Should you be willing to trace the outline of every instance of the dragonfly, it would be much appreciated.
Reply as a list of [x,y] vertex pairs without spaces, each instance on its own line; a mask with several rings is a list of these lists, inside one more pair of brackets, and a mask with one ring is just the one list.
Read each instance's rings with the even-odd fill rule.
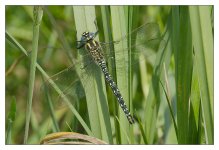
[[[90,32],[86,31],[82,33],[81,38],[79,41],[75,41],[78,43],[76,47],[78,49],[85,49],[87,53],[87,54],[83,56],[85,60],[86,59],[91,58],[91,62],[90,62],[80,69],[87,68],[93,66],[89,64],[94,64],[99,67],[103,74],[106,82],[110,87],[117,100],[119,105],[123,111],[127,119],[130,124],[134,124],[135,123],[135,119],[134,118],[131,114],[117,85],[111,74],[110,75],[109,70],[107,66],[107,62],[108,58],[115,58],[110,52],[112,46],[118,45],[122,43],[122,42],[126,43],[129,41],[134,44],[130,46],[123,47],[123,50],[127,50],[134,49],[134,50],[135,51],[130,54],[138,57],[141,52],[141,54],[145,52],[146,52],[145,48],[156,49],[157,49],[161,42],[165,43],[160,34],[158,25],[155,23],[147,23],[139,27],[123,37],[118,40],[113,41],[108,43],[102,43],[96,40],[95,39],[99,32],[97,25],[95,20],[96,32]],[[62,74],[73,74],[72,71],[73,71],[75,75],[76,66],[81,63],[81,62],[77,62],[79,63],[74,64],[68,68],[61,72],[60,72],[50,78],[56,78],[56,80],[60,78],[61,78]],[[67,88],[63,91],[67,91],[66,89],[69,89],[78,82],[72,82],[72,84]],[[133,62],[134,65],[137,62]],[[119,50],[117,54],[118,56],[119,52]],[[91,69],[89,70],[93,70],[95,69]]]

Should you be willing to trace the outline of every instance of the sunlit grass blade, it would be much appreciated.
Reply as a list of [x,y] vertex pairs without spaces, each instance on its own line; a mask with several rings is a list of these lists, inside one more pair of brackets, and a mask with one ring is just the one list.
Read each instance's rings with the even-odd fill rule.
[[[131,144],[130,138],[131,137],[127,135],[129,134],[125,131],[125,127],[124,129],[122,125],[120,128],[121,134],[123,137],[124,139],[125,137],[128,143],[126,144]],[[117,116],[115,117],[118,123],[120,124],[120,120]]]
[[[129,99],[129,92],[125,89],[130,89],[128,82],[128,70],[130,66],[127,65],[125,59],[126,61],[128,57],[128,53],[127,49],[126,52],[124,48],[125,46],[126,48],[128,43],[122,42],[114,47],[115,52],[115,56],[116,72],[117,84],[126,103],[128,108],[129,108],[129,104],[131,103],[131,99]],[[125,11],[123,7],[115,6],[111,6],[111,15],[112,23],[113,39],[119,39],[127,34],[127,24],[125,16]],[[121,137],[121,143],[124,144],[128,144],[127,138],[124,136],[122,136],[122,127],[130,136],[129,129],[129,124],[125,115],[121,108],[119,108],[119,117]],[[123,55],[117,55],[117,52],[119,52],[119,50],[123,50]]]
[[192,31],[192,38],[194,46],[195,56],[195,60],[197,64],[199,77],[199,85],[201,96],[202,113],[203,117],[205,131],[206,137],[206,143],[209,144],[214,144],[214,138],[213,113],[213,37],[211,21],[211,6],[190,6],[189,8],[190,16]]
[[196,61],[194,61],[193,73],[192,80],[191,94],[190,101],[191,101],[190,106],[189,123],[189,131],[190,137],[189,135],[190,140],[189,140],[191,144],[201,144],[199,139],[200,139],[201,134],[201,130],[199,129],[203,128],[202,125],[202,121],[200,111],[201,113],[201,101],[199,85],[198,79],[199,77],[198,70],[197,72],[198,67]]
[[[95,137],[102,139],[107,142],[112,143],[112,134],[110,120],[110,115],[109,115],[107,99],[106,94],[104,78],[103,79],[102,73],[98,66],[94,64],[95,65],[93,69],[97,70],[94,75],[93,73],[92,75],[92,79],[90,76],[90,80],[85,82],[86,81],[81,80],[83,85],[85,89],[89,118],[92,132],[94,133]],[[73,8],[75,20],[76,27],[78,35],[77,36],[78,41],[79,41],[83,32],[88,31],[92,32],[96,32],[97,29],[96,29],[94,21],[96,20],[95,10],[95,6],[73,6]],[[79,68],[78,70],[79,76],[81,71]],[[98,42],[98,37],[96,37],[96,38]],[[81,59],[82,61],[82,58],[78,58]]]

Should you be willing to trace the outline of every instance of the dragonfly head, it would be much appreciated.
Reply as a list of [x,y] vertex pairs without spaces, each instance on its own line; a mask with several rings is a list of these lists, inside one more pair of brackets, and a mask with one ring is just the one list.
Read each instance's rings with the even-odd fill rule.
[[82,47],[89,41],[95,38],[96,34],[92,32],[89,32],[85,31],[87,32],[83,32],[81,39],[79,42],[79,45],[77,47],[78,49]]
[[81,40],[85,40],[88,41],[95,38],[95,33],[91,32],[87,32],[87,31],[83,33],[81,39]]

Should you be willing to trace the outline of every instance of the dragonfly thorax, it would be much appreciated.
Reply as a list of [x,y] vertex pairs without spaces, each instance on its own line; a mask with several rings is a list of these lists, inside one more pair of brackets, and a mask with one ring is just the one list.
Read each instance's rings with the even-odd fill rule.
[[88,41],[85,45],[85,48],[90,54],[95,62],[96,63],[98,64],[100,61],[104,61],[104,59],[101,48],[98,42],[94,40],[92,40]]

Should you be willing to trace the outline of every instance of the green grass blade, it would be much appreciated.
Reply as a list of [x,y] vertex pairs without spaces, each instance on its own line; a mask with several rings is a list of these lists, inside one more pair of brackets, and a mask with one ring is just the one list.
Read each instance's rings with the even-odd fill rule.
[[201,101],[199,85],[199,84],[198,80],[199,76],[197,68],[198,70],[198,65],[195,60],[194,62],[194,65],[192,81],[191,96],[190,100],[191,102],[190,108],[189,121],[189,128],[190,140],[189,140],[191,144],[200,144],[199,138],[200,138],[201,133],[198,128],[202,126],[201,122],[200,113],[201,105]]
[[188,119],[189,113],[189,102],[191,89],[192,73],[193,66],[192,53],[192,44],[190,23],[189,20],[188,7],[184,6],[185,7],[180,7],[180,9],[177,8],[179,7],[173,7],[173,11],[172,12],[174,17],[172,18],[173,22],[177,22],[173,24],[177,24],[180,26],[174,26],[176,32],[173,31],[173,35],[178,37],[175,42],[174,40],[173,42],[174,46],[174,56],[176,65],[175,67],[176,81],[176,85],[177,107],[177,114],[178,136],[178,140],[179,144],[188,144],[189,142],[189,137],[188,139],[189,133],[188,134],[189,128],[189,117]]
[[7,124],[6,139],[6,144],[12,144],[11,141],[11,137],[12,127],[15,120],[16,114],[16,100],[17,99],[13,98],[11,104],[9,112],[7,119]]
[[170,112],[173,122],[176,135],[178,138],[177,127],[176,122],[174,116],[173,110],[170,103],[170,98],[167,93],[167,91],[166,91],[164,86],[162,82],[160,81],[162,87],[164,91],[165,95],[168,105]]
[[21,44],[14,39],[8,32],[7,30],[5,33],[5,36],[8,41],[9,42],[15,47],[20,50],[27,56],[29,56],[28,52],[23,48]]
[[[130,112],[133,112],[132,97],[133,99],[132,80],[133,82],[132,70],[134,70],[132,64],[132,58],[131,51],[129,51],[128,54],[128,61],[129,59],[128,64],[128,80],[129,90],[128,88],[129,94],[129,104]],[[125,6],[128,7],[128,12],[126,12],[128,16],[127,15],[128,25],[128,33],[131,33],[134,28],[133,27],[133,23],[135,26],[133,16],[136,12],[134,8],[137,8],[134,6]],[[131,143],[134,143],[134,137],[133,126],[131,126],[130,131],[130,137]],[[128,43],[130,48],[132,46],[131,39],[130,37],[129,39],[129,42]]]
[[192,39],[194,44],[195,56],[195,60],[197,64],[199,77],[199,85],[201,96],[202,113],[204,122],[204,125],[206,137],[206,143],[209,144],[214,144],[213,141],[214,134],[213,125],[213,37],[211,21],[211,6],[190,6],[189,8],[191,21],[192,33]]
[[38,46],[39,32],[39,28],[42,18],[43,14],[43,10],[42,6],[34,6],[33,15],[34,15],[33,26],[33,37],[32,50],[31,54],[30,71],[29,80],[28,97],[27,101],[26,118],[25,131],[24,140],[24,144],[27,144],[28,135],[29,131],[29,126],[31,114],[32,108],[32,101],[34,86],[35,76],[36,64],[37,56]]
[[[86,83],[85,83],[82,78],[82,84],[84,85],[86,96],[88,110],[91,128],[92,132],[94,133],[95,137],[102,139],[108,143],[112,143],[112,134],[110,121],[110,117],[108,109],[108,105],[107,100],[105,86],[104,78],[103,78],[101,70],[98,67],[100,66],[95,65],[95,70],[98,70],[90,79],[88,82],[86,79]],[[81,34],[85,31],[96,32],[96,28],[94,22],[96,18],[95,11],[95,7],[93,6],[73,6],[74,15],[75,19],[76,27],[78,35],[77,34],[77,39],[80,40],[81,36]],[[79,74],[80,76],[80,73],[81,69],[78,69]],[[98,37],[96,37],[96,38],[98,42]],[[78,58],[81,59],[83,58]]]
[[144,144],[148,145],[146,144],[148,144],[147,138],[145,133],[146,133],[144,129],[144,128],[143,124],[139,116],[137,114],[136,117],[138,122],[139,130],[140,128],[141,135],[143,139]]
[[[130,104],[131,100],[129,100],[129,94],[127,89],[130,89],[128,83],[128,67],[125,60],[127,60],[128,56],[128,51],[126,50],[125,52],[124,48],[126,44],[127,46],[127,43],[121,42],[121,44],[119,44],[114,47],[115,49],[115,56],[116,70],[117,80],[117,84],[126,103],[128,108],[129,108],[129,102]],[[118,39],[126,35],[127,31],[127,27],[124,8],[121,6],[111,6],[111,16],[112,20],[113,38],[114,40]],[[125,130],[128,134],[129,135],[130,133],[129,128],[129,124],[126,117],[123,112],[122,109],[119,108],[119,113],[120,131]],[[121,131],[121,143],[124,144],[128,144],[128,142],[126,136],[123,136]],[[123,55],[117,55],[118,50],[124,50],[123,53]]]

